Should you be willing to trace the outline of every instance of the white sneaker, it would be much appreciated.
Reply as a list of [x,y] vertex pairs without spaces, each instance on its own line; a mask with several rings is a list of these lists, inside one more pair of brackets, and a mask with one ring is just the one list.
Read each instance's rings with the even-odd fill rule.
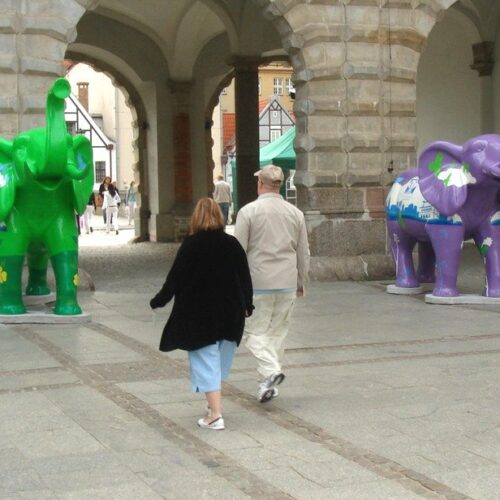
[[282,372],[278,372],[271,375],[264,380],[264,381],[267,385],[268,388],[272,388],[280,384],[284,381],[285,377],[285,376]]
[[271,375],[265,379],[259,385],[257,397],[262,404],[269,401],[278,395],[278,391],[276,386],[282,383],[285,378],[285,376],[282,372],[278,372]]
[[279,395],[279,390],[275,387],[267,388],[265,384],[265,382],[264,382],[260,384],[257,397],[261,403],[265,403],[275,398]]
[[218,430],[223,430],[225,429],[224,420],[222,416],[221,416],[212,421],[207,423],[204,418],[200,418],[198,421],[198,426],[205,429]]
[[259,402],[263,403],[267,402],[271,400],[273,396],[273,389],[268,387],[266,381],[260,383],[258,388],[257,395]]

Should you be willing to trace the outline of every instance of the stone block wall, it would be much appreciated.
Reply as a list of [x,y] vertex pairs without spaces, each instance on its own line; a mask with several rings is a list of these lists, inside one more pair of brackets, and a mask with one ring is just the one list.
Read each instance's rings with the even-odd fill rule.
[[354,0],[322,1],[276,0],[271,3],[261,0],[268,17],[275,19],[295,69],[297,134],[295,145],[297,153],[297,172],[294,181],[298,188],[298,206],[306,213],[313,261],[313,274],[321,278],[344,277],[363,278],[392,273],[386,238],[384,200],[390,186],[398,173],[414,166],[416,161],[416,81],[418,64],[423,45],[441,10],[450,6],[454,0]]
[[16,0],[0,0],[0,10],[2,14],[0,22],[0,72],[3,76],[0,80],[0,113],[2,117],[0,124],[0,137],[12,138],[21,131],[44,125],[45,108],[47,91],[55,78],[64,74],[63,61],[68,42],[72,41],[76,35],[75,25],[90,3],[84,0],[35,1],[23,2]]

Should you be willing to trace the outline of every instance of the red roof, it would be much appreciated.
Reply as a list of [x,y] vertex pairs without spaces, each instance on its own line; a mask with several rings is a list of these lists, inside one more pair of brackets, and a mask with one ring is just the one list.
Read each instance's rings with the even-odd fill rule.
[[263,99],[258,101],[260,102],[258,103],[259,107],[259,115],[266,107],[269,103],[270,102],[269,99]]

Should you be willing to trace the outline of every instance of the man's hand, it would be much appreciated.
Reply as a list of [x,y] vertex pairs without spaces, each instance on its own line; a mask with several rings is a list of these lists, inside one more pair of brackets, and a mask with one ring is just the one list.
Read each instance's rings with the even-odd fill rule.
[[297,288],[296,293],[296,297],[299,298],[303,297],[304,295],[304,291],[303,287],[299,287],[301,288]]

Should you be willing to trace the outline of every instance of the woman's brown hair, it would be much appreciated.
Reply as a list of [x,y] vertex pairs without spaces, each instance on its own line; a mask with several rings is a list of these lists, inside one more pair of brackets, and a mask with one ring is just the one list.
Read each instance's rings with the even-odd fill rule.
[[190,230],[191,234],[194,234],[200,231],[215,230],[220,230],[224,228],[224,217],[218,204],[211,198],[206,197],[199,200],[192,214]]

